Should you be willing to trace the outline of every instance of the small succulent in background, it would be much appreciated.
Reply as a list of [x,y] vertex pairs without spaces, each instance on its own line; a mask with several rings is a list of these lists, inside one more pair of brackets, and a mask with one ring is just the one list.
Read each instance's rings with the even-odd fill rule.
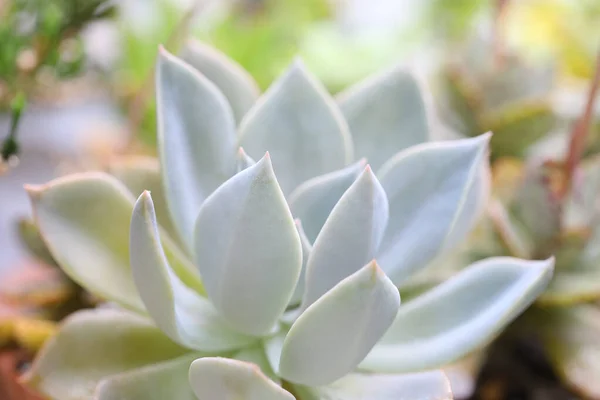
[[600,387],[595,378],[600,372],[600,364],[594,355],[600,351],[600,302],[600,235],[598,196],[600,192],[600,158],[589,149],[594,144],[590,139],[594,126],[594,105],[600,89],[600,54],[596,74],[593,78],[584,112],[568,133],[563,133],[570,139],[564,155],[553,156],[532,152],[530,158],[523,162],[509,159],[498,159],[494,168],[492,183],[493,198],[486,216],[466,249],[467,259],[474,260],[500,254],[532,259],[543,259],[551,254],[556,256],[556,271],[553,279],[534,307],[527,311],[509,331],[521,338],[531,335],[539,340],[554,369],[567,385],[587,398],[600,398]]
[[452,57],[443,68],[438,79],[439,90],[438,103],[442,119],[450,128],[467,136],[474,136],[483,131],[491,131],[495,134],[490,142],[492,160],[504,157],[524,157],[532,145],[545,137],[555,129],[559,119],[552,106],[552,96],[555,76],[553,67],[549,65],[539,66],[528,62],[516,55],[503,54],[500,60],[490,50],[494,45],[487,40],[477,39],[470,42],[460,56]]
[[418,84],[410,73],[397,67],[357,85],[334,100],[298,60],[261,96],[249,75],[221,53],[198,43],[189,43],[179,59],[162,50],[156,72],[160,166],[154,159],[127,160],[112,167],[109,173],[84,173],[61,178],[42,186],[29,188],[37,223],[51,254],[66,274],[94,294],[111,302],[106,307],[72,314],[43,349],[25,378],[30,385],[49,397],[63,400],[167,397],[179,399],[236,399],[333,399],[452,398],[441,368],[488,343],[500,330],[533,302],[552,277],[553,260],[527,261],[509,257],[491,258],[475,263],[431,289],[413,290],[410,300],[401,306],[399,290],[413,275],[460,242],[473,226],[487,198],[487,157],[489,134],[448,142],[429,142],[429,122]]

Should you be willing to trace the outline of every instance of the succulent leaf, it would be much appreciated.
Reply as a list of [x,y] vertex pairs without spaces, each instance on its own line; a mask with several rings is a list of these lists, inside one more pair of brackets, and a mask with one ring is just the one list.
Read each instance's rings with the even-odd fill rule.
[[308,180],[296,188],[289,197],[289,202],[293,215],[303,221],[303,227],[309,241],[313,243],[331,212],[334,207],[345,192],[354,182],[363,171],[366,163],[365,160],[361,160],[343,169],[319,176]]
[[400,296],[397,289],[373,261],[335,286],[304,311],[293,324],[285,339],[281,355],[279,370],[282,377],[296,383],[313,386],[330,383],[351,372],[363,359],[392,323],[400,305]]
[[353,160],[352,141],[347,124],[336,104],[319,82],[308,72],[300,61],[296,60],[280,78],[274,82],[241,122],[239,136],[240,145],[253,157],[261,156],[266,151],[270,152],[284,193],[288,194],[301,183],[311,178],[340,169]]
[[377,174],[387,194],[390,207],[389,223],[381,245],[378,261],[397,286],[411,274],[431,261],[443,250],[448,243],[455,243],[460,240],[459,235],[464,235],[470,230],[463,226],[456,226],[475,220],[466,213],[479,213],[478,207],[465,208],[465,204],[476,203],[470,196],[481,197],[481,186],[474,184],[482,173],[489,136],[487,133],[478,137],[452,141],[428,143],[416,146],[401,152],[385,164]]
[[408,147],[428,141],[429,137],[429,130],[425,106],[418,82],[411,72],[404,68],[396,67],[367,79],[348,89],[337,96],[338,104],[348,123],[355,147],[355,153],[357,157],[365,157],[374,169],[378,169],[391,157],[398,152]]
[[181,58],[201,73],[213,83],[217,86],[227,99],[232,109],[236,122],[240,122],[242,118],[253,105],[260,94],[260,91],[257,84],[249,73],[233,60],[213,47],[208,46],[196,40],[191,39],[185,45],[181,53]]
[[267,356],[265,349],[262,344],[258,344],[257,346],[244,348],[233,355],[232,358],[237,360],[246,362],[251,363],[255,365],[260,368],[261,372],[267,376],[271,380],[281,386],[281,380],[273,370]]
[[257,163],[256,162],[256,161],[246,154],[242,147],[238,148],[236,167],[236,172],[240,172]]
[[586,398],[600,398],[600,382],[597,378],[600,373],[600,361],[597,356],[600,351],[600,345],[598,341],[600,334],[600,311],[596,305],[585,304],[564,308],[555,308],[544,310],[544,323],[542,327],[543,340],[551,362],[559,375],[579,393]]
[[487,130],[494,132],[490,145],[492,149],[492,157],[509,156],[521,157],[525,155],[530,146],[535,143],[550,132],[556,123],[554,113],[550,105],[545,102],[517,102],[500,109],[487,112],[481,115],[481,125]]
[[157,159],[152,157],[128,157],[112,162],[109,166],[108,172],[124,184],[131,193],[133,198],[138,198],[146,189],[152,193],[154,205],[156,210],[159,225],[173,238],[177,238],[178,234],[169,213],[160,170],[160,166]]
[[378,248],[385,230],[388,218],[388,203],[384,190],[368,165],[358,178],[342,196],[331,212],[314,244],[306,266],[306,280],[302,306],[305,309],[339,282],[357,271],[370,261],[376,257]]
[[129,312],[109,309],[78,311],[67,318],[56,336],[50,339],[24,377],[25,383],[52,398],[67,400],[76,400],[92,398],[98,383],[104,378],[130,370],[172,359],[185,355],[189,351],[181,347],[169,339],[147,319]]
[[133,277],[138,291],[148,311],[160,329],[173,340],[187,347],[205,351],[218,351],[235,349],[251,343],[254,339],[234,331],[223,321],[209,301],[184,285],[173,272],[165,256],[160,240],[152,199],[148,191],[141,195],[136,203],[131,220],[130,235],[130,258]]
[[312,250],[312,245],[308,239],[304,231],[303,226],[300,220],[296,219],[295,221],[298,232],[300,238],[302,249],[302,267],[301,271],[296,287],[289,304],[291,306],[295,306],[300,304],[305,288],[306,264]]
[[216,86],[186,63],[162,50],[159,55],[156,80],[157,94],[157,123],[160,160],[168,208],[182,240],[191,252],[193,225],[201,205],[208,195],[235,172],[235,140],[236,130],[234,118],[230,107],[225,97]]
[[546,287],[552,276],[554,260],[538,261],[528,261],[507,257],[495,257],[476,262],[445,282],[401,307],[391,328],[360,365],[362,369],[380,372],[406,372],[439,367],[455,361],[466,354],[486,344],[504,327],[532,303]]
[[206,357],[193,361],[189,371],[189,381],[198,399],[215,399],[232,400],[236,399],[253,400],[295,400],[294,396],[280,387],[264,375],[256,365],[249,363],[230,359],[213,357]]
[[451,400],[453,397],[448,380],[441,370],[408,374],[382,374],[378,375],[368,374],[350,374],[331,384],[319,387],[301,387],[298,391],[302,400],[363,400],[367,399],[386,400],[412,399],[427,400]]
[[197,400],[189,384],[187,375],[191,363],[199,355],[186,355],[176,359],[145,366],[115,375],[101,380],[94,395],[94,400],[162,400],[168,398],[179,400]]
[[242,332],[253,335],[263,335],[271,330],[289,303],[299,278],[302,266],[302,251],[300,239],[290,211],[274,174],[268,153],[259,162],[236,175],[219,187],[204,203],[197,218],[195,236],[195,258],[209,297],[217,309],[231,325]]
[[[125,187],[113,177],[100,173],[83,173],[60,178],[40,187],[28,187],[29,193],[33,205],[36,222],[44,239],[54,258],[69,277],[100,297],[116,302],[124,307],[144,313],[144,307],[137,293],[131,274],[129,262],[129,249],[128,224],[133,208],[134,199]],[[165,234],[163,238],[170,262],[177,271],[185,271],[189,276],[191,268]]]

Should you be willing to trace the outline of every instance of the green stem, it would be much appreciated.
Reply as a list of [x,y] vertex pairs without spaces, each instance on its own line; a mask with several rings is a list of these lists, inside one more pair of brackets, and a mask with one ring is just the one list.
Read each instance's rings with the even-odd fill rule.
[[18,126],[24,109],[26,104],[26,99],[23,92],[18,92],[11,102],[11,124],[8,136],[6,138],[2,143],[2,147],[0,152],[0,156],[3,161],[8,161],[10,157],[17,154],[19,148],[17,138]]

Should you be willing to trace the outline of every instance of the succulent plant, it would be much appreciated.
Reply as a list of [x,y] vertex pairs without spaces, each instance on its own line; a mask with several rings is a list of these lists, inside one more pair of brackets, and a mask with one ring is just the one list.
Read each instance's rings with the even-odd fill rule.
[[509,156],[523,158],[534,143],[545,137],[554,130],[559,121],[551,102],[555,77],[553,65],[538,65],[527,61],[515,54],[505,54],[500,60],[488,50],[494,46],[485,38],[477,38],[466,44],[459,56],[450,56],[440,72],[438,79],[440,92],[437,98],[441,116],[446,124],[457,132],[467,136],[474,136],[488,130],[495,133],[490,143],[492,159]]
[[[412,299],[400,305],[399,286],[462,240],[476,220],[487,197],[487,135],[448,142],[429,142],[427,111],[413,75],[398,67],[351,88],[334,101],[298,60],[260,97],[249,75],[222,54],[199,44],[188,45],[180,60],[162,50],[157,67],[158,130],[160,167],[154,159],[129,160],[111,168],[111,174],[87,173],[60,178],[42,186],[29,188],[37,224],[54,259],[72,279],[110,303],[100,308],[71,315],[43,349],[25,379],[44,395],[62,400],[142,398],[209,399],[432,399],[451,398],[449,383],[440,368],[485,345],[543,291],[552,275],[553,260],[527,261],[503,256],[480,261],[423,294],[413,288]],[[354,154],[372,162],[355,161]]]
[[600,159],[590,148],[594,146],[592,135],[594,127],[594,103],[600,88],[600,54],[596,74],[592,82],[586,105],[586,110],[573,127],[561,133],[570,140],[564,151],[553,142],[554,151],[549,156],[544,150],[532,151],[525,161],[503,158],[498,159],[493,167],[493,197],[487,213],[465,251],[470,262],[493,255],[513,256],[530,259],[543,259],[552,254],[556,256],[556,272],[547,288],[537,301],[518,321],[511,331],[538,337],[553,367],[566,383],[587,398],[600,398],[600,386],[595,378],[600,372],[600,363],[592,355],[600,351],[600,280],[599,225],[600,209],[597,198],[600,193]]

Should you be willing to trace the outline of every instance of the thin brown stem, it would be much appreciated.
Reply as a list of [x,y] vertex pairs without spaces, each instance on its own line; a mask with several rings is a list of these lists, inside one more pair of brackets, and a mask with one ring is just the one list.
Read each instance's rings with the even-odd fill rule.
[[565,170],[566,182],[562,196],[563,198],[571,189],[574,174],[583,154],[593,118],[595,104],[600,88],[600,49],[597,56],[595,70],[588,94],[587,99],[583,113],[574,126],[570,137],[570,141],[567,156],[565,163]]

